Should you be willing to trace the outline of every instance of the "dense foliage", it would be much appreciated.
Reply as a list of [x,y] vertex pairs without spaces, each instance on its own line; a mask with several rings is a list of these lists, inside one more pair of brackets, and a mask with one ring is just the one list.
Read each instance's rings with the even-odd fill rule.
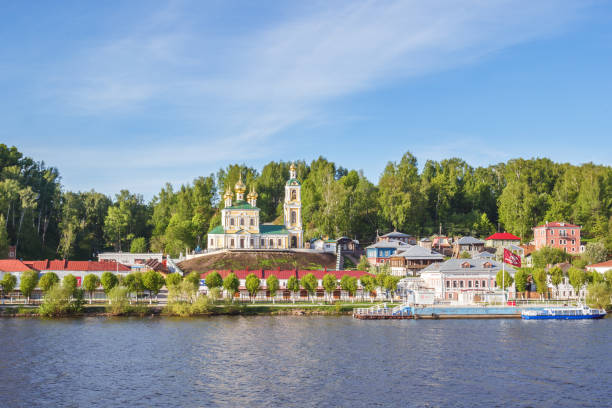
[[[296,161],[298,177],[302,183],[303,220],[307,239],[325,235],[354,237],[365,243],[373,241],[377,231],[384,232],[395,229],[421,236],[441,231],[447,235],[466,234],[485,236],[497,230],[505,230],[528,240],[532,237],[532,227],[545,221],[565,221],[583,226],[582,236],[587,240],[602,243],[605,251],[612,252],[612,167],[587,163],[579,166],[542,159],[516,159],[486,167],[473,167],[459,158],[425,162],[421,167],[413,155],[407,152],[398,162],[388,162],[376,185],[368,180],[361,171],[346,169],[321,157],[309,163]],[[240,175],[249,188],[256,187],[262,222],[281,222],[284,186],[289,174],[289,162],[269,162],[261,170],[233,163],[215,174],[195,178],[193,182],[176,188],[167,183],[148,204],[141,195],[124,190],[112,197],[93,191],[83,192],[62,191],[58,170],[24,156],[15,148],[0,144],[0,251],[5,252],[8,245],[16,245],[20,258],[52,258],[91,259],[100,251],[110,249],[139,252],[147,250],[160,251],[175,255],[187,248],[205,247],[206,233],[220,223],[220,210],[224,204],[220,198],[227,189],[232,190]],[[596,246],[590,253],[593,259],[601,258],[602,246]]]

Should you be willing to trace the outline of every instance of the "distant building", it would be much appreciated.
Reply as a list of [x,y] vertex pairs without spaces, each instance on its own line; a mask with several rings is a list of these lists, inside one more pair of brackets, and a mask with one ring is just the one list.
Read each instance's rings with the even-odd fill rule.
[[336,253],[336,240],[331,239],[333,240],[328,239],[326,240],[319,238],[311,241],[310,248],[311,249],[332,253]]
[[105,252],[98,254],[98,261],[103,262],[114,262],[129,266],[131,269],[136,271],[141,270],[146,270],[150,267],[146,264],[150,261],[154,260],[160,263],[165,263],[164,257],[163,253],[140,253],[118,252]]
[[612,259],[607,261],[595,264],[587,265],[586,268],[589,271],[595,271],[603,274],[609,270],[612,270]]
[[425,237],[420,240],[419,239],[418,245],[421,247],[428,249],[432,249],[433,244],[432,240],[426,237]]
[[406,249],[411,246],[405,242],[393,240],[388,241],[380,241],[366,248],[366,256],[371,266],[372,265],[379,265],[388,262],[389,258],[399,250]]
[[533,228],[535,249],[539,250],[547,246],[563,250],[569,253],[576,254],[580,253],[580,246],[581,240],[580,236],[582,227],[564,222],[548,222]]
[[500,234],[499,232],[490,236],[485,239],[485,245],[488,247],[498,248],[501,247],[506,247],[510,245],[520,245],[521,239],[513,234],[505,232]]
[[445,256],[451,256],[453,251],[452,246],[452,240],[450,237],[439,235],[434,235],[432,238],[432,248]]
[[453,245],[453,257],[459,258],[463,252],[468,252],[472,257],[484,250],[485,242],[470,236],[466,236],[457,240]]
[[[496,283],[496,275],[502,268],[502,263],[493,260],[483,259],[451,259],[444,262],[432,264],[421,271],[421,278],[427,287],[434,289],[437,299],[463,303],[473,303],[484,300],[486,294],[498,290]],[[515,270],[506,264],[505,271],[514,277]],[[510,293],[514,294],[514,287],[506,288]]]
[[377,242],[399,241],[407,244],[416,245],[416,239],[412,236],[395,230],[384,235],[377,237]]
[[435,262],[443,262],[444,256],[430,249],[429,249],[414,245],[404,249],[400,249],[389,258],[392,274],[397,276],[416,275],[423,269]]

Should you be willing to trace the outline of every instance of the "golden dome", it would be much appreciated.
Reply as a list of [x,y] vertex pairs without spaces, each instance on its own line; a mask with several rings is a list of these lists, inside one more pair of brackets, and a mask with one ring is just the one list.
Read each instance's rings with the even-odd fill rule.
[[235,187],[235,191],[238,192],[244,193],[246,191],[246,187],[244,183],[242,182],[242,178],[241,174],[239,180],[236,184]]
[[259,196],[258,195],[255,190],[254,186],[252,186],[251,190],[247,197],[249,199],[255,199]]
[[290,167],[290,171],[295,171],[296,169],[296,167],[294,163],[292,162]]
[[225,195],[224,193],[224,198],[231,198],[233,195],[230,188],[228,187],[226,190]]

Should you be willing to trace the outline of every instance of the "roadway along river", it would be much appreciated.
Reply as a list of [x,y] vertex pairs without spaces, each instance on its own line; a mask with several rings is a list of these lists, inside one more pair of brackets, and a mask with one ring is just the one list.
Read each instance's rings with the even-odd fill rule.
[[38,406],[101,407],[197,407],[201,406],[264,407],[386,406],[453,407],[533,406],[542,407],[610,406],[612,402],[612,319],[597,321],[448,320],[386,321],[361,321],[346,317],[225,317],[185,319],[161,318],[90,318],[51,320],[0,318],[0,405],[4,407]]

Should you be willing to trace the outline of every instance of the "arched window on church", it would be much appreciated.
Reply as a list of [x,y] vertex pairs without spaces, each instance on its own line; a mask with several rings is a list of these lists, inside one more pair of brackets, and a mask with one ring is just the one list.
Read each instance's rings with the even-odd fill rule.
[[230,220],[230,225],[233,226],[234,226],[234,220],[232,217]]
[[235,246],[235,242],[233,238],[230,240],[230,247],[234,247]]
[[250,226],[254,226],[254,220],[252,217],[250,220]]
[[243,226],[244,226],[244,218],[240,218],[240,225]]
[[296,211],[291,211],[291,224],[295,224],[296,222]]
[[272,239],[270,239],[269,242],[269,247],[273,247],[274,245],[274,243]]
[[291,191],[291,200],[296,200],[297,198],[297,192],[295,189]]

